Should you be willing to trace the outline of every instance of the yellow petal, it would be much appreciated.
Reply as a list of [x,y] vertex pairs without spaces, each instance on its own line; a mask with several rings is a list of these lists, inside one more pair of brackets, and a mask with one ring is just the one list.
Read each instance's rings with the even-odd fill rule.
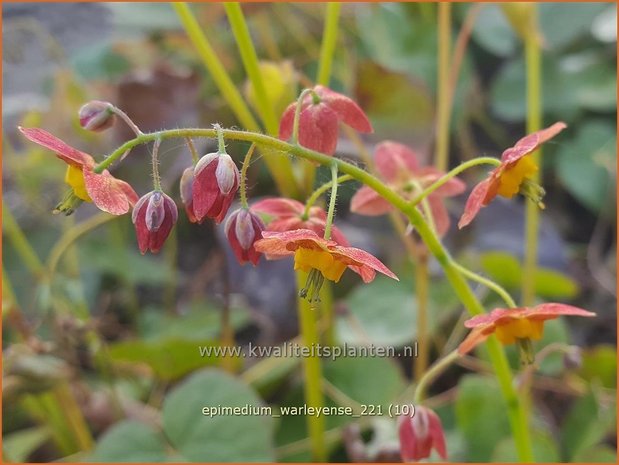
[[302,248],[296,250],[294,258],[295,264],[295,270],[299,269],[308,272],[313,268],[319,270],[326,279],[337,282],[339,281],[347,266],[347,265],[335,259],[329,252],[322,250],[317,250]]
[[524,156],[512,167],[503,172],[500,177],[500,184],[498,188],[498,194],[504,197],[510,198],[514,195],[517,194],[524,179],[532,177],[538,170],[538,168],[531,156]]
[[512,344],[518,339],[523,339],[528,338],[534,340],[539,340],[543,335],[543,320],[532,320],[525,318],[519,318],[502,325],[497,326],[496,331],[496,335],[500,342],[504,344]]
[[85,186],[83,173],[81,169],[76,167],[72,165],[69,165],[66,172],[65,177],[65,182],[70,186],[71,186],[76,196],[80,199],[87,202],[93,202],[88,193]]

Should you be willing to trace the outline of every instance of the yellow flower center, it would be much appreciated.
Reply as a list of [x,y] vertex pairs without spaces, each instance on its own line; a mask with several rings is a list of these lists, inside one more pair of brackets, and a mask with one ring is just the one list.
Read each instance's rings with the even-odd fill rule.
[[497,325],[495,333],[500,342],[504,344],[511,344],[515,343],[517,339],[524,339],[528,338],[534,340],[539,340],[543,335],[543,320],[533,320],[525,318],[519,318],[502,325]]
[[498,194],[504,197],[509,198],[518,193],[521,185],[525,179],[530,178],[538,171],[538,168],[531,156],[524,156],[512,167],[503,172],[500,177],[500,184],[498,188]]
[[347,266],[347,265],[335,259],[329,252],[322,250],[318,250],[303,248],[298,248],[295,253],[294,260],[295,262],[294,269],[308,272],[312,269],[316,269],[320,271],[325,278],[334,282],[338,282],[340,279]]
[[70,185],[77,197],[83,201],[92,202],[92,200],[88,194],[85,185],[82,169],[76,167],[72,165],[69,165],[66,172],[65,179],[66,184]]

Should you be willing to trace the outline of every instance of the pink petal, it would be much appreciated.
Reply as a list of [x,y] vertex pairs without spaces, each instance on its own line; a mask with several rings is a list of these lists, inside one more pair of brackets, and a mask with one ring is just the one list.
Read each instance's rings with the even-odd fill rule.
[[485,333],[484,331],[485,327],[477,327],[470,332],[464,340],[458,347],[458,352],[463,355],[469,352],[478,345],[486,340],[490,336],[491,332]]
[[375,166],[381,178],[387,182],[391,182],[403,177],[408,179],[419,167],[419,161],[416,153],[405,145],[391,141],[383,141],[376,146],[374,154]]
[[333,247],[337,244],[333,241],[328,241],[320,237],[313,231],[306,229],[299,229],[292,231],[275,232],[273,231],[263,231],[262,234],[263,239],[258,240],[254,245],[257,251],[278,258],[288,255],[292,255],[297,248],[301,247],[311,249],[319,249],[328,250],[328,247]]
[[555,318],[562,315],[573,316],[593,317],[597,315],[593,312],[592,312],[576,307],[559,303],[547,303],[538,305],[530,309],[526,313],[526,317],[534,320]]
[[468,328],[472,328],[494,324],[499,320],[523,317],[527,309],[525,308],[514,308],[512,309],[496,308],[489,313],[475,316],[472,318],[465,321],[464,326]]
[[362,186],[353,196],[351,200],[350,210],[354,213],[370,216],[376,216],[385,214],[393,210],[392,205],[372,189],[367,186]]
[[329,155],[333,155],[336,149],[338,134],[338,121],[336,113],[323,103],[315,105],[311,105],[301,112],[299,120],[299,143],[304,147]]
[[430,435],[432,439],[433,448],[437,451],[441,458],[445,460],[447,459],[447,455],[445,439],[442,424],[438,416],[433,410],[427,409],[429,419],[429,423]]
[[282,115],[281,120],[280,118],[279,134],[278,136],[280,140],[288,141],[292,135],[293,129],[294,117],[296,106],[296,101],[287,107]]
[[129,202],[131,206],[135,205],[139,198],[138,194],[135,191],[130,184],[122,180],[115,178],[117,186],[123,191]]
[[514,146],[504,151],[502,155],[501,160],[504,164],[511,165],[526,155],[532,152],[539,146],[555,136],[568,126],[562,122],[558,122],[549,127],[528,135],[519,140]]
[[399,281],[396,275],[380,261],[380,260],[364,250],[352,247],[346,247],[338,246],[331,252],[334,256],[339,255],[344,263],[346,263],[348,258],[348,264],[361,267],[356,269],[351,267],[351,269],[359,274],[366,283],[374,279],[374,273],[370,272],[367,268],[377,271],[391,278]]
[[427,199],[432,214],[435,227],[437,232],[440,237],[444,236],[448,232],[451,221],[450,220],[449,214],[445,206],[442,198],[434,195],[430,195]]
[[100,175],[88,169],[84,169],[83,172],[86,190],[96,206],[103,211],[107,212],[114,215],[121,215],[127,213],[135,200],[133,197],[130,199],[125,191],[126,187],[110,174],[106,169]]
[[345,124],[362,133],[373,133],[372,125],[364,112],[352,99],[342,94],[333,91],[321,85],[316,85],[314,90],[320,97],[325,104],[329,106]]
[[478,213],[484,204],[491,184],[492,178],[487,178],[475,186],[466,202],[463,214],[460,219],[458,225],[460,229],[468,225]]
[[26,138],[56,153],[58,157],[66,163],[79,167],[93,167],[95,164],[93,157],[70,146],[61,140],[44,130],[37,128],[29,128],[17,127]]
[[252,210],[264,214],[277,218],[283,218],[302,215],[304,211],[304,205],[300,202],[296,200],[284,198],[269,198],[258,201],[252,205]]

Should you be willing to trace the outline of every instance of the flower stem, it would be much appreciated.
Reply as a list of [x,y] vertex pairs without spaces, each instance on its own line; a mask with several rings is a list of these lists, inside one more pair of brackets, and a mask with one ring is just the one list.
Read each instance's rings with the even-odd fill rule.
[[437,134],[435,158],[435,167],[442,171],[446,171],[448,166],[450,102],[451,98],[450,85],[450,66],[451,32],[451,4],[447,2],[438,2],[438,88],[437,103],[438,107],[437,112]]
[[189,137],[186,138],[187,145],[191,155],[193,164],[196,165],[199,160],[199,156],[192,139]]
[[116,115],[121,118],[134,133],[138,136],[144,133],[140,129],[127,114],[123,111],[115,106],[112,106],[110,109],[112,113]]
[[449,180],[466,170],[472,167],[483,164],[487,164],[495,166],[500,166],[500,160],[492,157],[479,157],[465,162],[456,167],[448,172],[424,190],[411,201],[411,205],[416,205],[428,196],[448,182]]
[[338,169],[337,164],[331,164],[332,186],[330,196],[329,206],[325,228],[324,237],[327,241],[331,238],[331,234],[332,224],[334,219],[336,202],[337,198],[338,182]]
[[254,142],[250,147],[244,159],[241,170],[240,177],[240,201],[243,208],[249,208],[247,197],[247,172],[250,165],[250,162],[256,146]]
[[332,63],[337,41],[338,23],[341,6],[340,2],[329,2],[326,7],[326,16],[323,33],[323,40],[321,46],[320,56],[316,81],[317,83],[325,86],[329,85]]
[[250,80],[255,92],[257,105],[268,133],[272,135],[276,135],[278,131],[278,123],[272,102],[270,102],[260,70],[258,59],[240,4],[236,2],[223,3],[227,16],[238,47],[245,70]]
[[429,280],[428,257],[425,248],[416,245],[415,276],[415,286],[417,305],[416,337],[419,351],[416,358],[414,356],[414,376],[416,380],[420,381],[426,372],[429,361],[429,339],[428,322],[429,300]]
[[[304,376],[305,402],[308,407],[321,408],[324,404],[324,396],[322,390],[322,371],[320,358],[312,351],[310,356],[303,358]],[[316,320],[316,314],[313,310],[309,301],[299,296],[297,301],[299,322],[303,345],[310,348],[320,344]],[[325,425],[324,416],[308,415],[306,418],[310,440],[312,447],[312,459],[317,462],[324,462],[328,459],[325,441]],[[308,273],[297,271],[297,289],[302,289],[305,285]]]
[[[527,86],[527,132],[532,133],[541,129],[541,117],[542,113],[541,106],[542,97],[541,92],[541,62],[539,38],[537,31],[537,7],[532,3],[530,13],[534,16],[531,22],[535,24],[535,28],[531,29],[525,37],[525,45]],[[527,199],[525,210],[525,244],[522,289],[522,302],[524,306],[533,304],[535,296],[535,279],[537,262],[538,248],[539,208],[533,201]],[[537,149],[532,156],[537,166],[541,166],[541,149]],[[536,172],[532,179],[535,183],[540,184],[540,171]]]
[[43,278],[47,275],[45,267],[32,246],[29,242],[26,236],[18,224],[9,208],[3,199],[2,206],[2,220],[3,232],[6,236],[13,247],[20,257],[26,267],[32,274],[36,278]]
[[[448,280],[460,300],[473,316],[484,312],[483,307],[471,289],[449,253],[444,247],[435,233],[429,227],[415,207],[370,173],[348,162],[297,145],[293,145],[270,136],[262,134],[236,130],[224,129],[224,133],[229,139],[253,142],[283,154],[290,154],[326,166],[337,165],[339,171],[350,175],[355,179],[373,189],[394,207],[407,216],[430,251],[442,267]],[[532,461],[532,453],[527,418],[521,402],[513,385],[511,371],[505,353],[496,338],[490,336],[486,344],[494,370],[503,394],[519,457],[523,461]],[[135,146],[160,138],[215,137],[215,129],[198,128],[199,129],[171,129],[143,135],[124,143],[97,166],[104,168],[115,161],[127,150]],[[305,281],[301,281],[302,287]]]
[[464,275],[469,278],[487,287],[492,290],[499,295],[510,308],[516,308],[517,306],[515,302],[509,293],[501,286],[493,281],[478,274],[457,263],[454,263],[455,267]]
[[[333,181],[328,181],[330,182],[325,183],[316,189],[311,195],[306,202],[304,211],[303,215],[303,219],[306,220],[309,218],[309,213],[311,208],[322,195],[326,192],[331,189],[333,185]],[[348,175],[338,176],[337,181],[338,185],[348,181],[353,180],[352,176]]]
[[212,126],[215,130],[217,138],[218,144],[218,152],[221,154],[227,154],[226,150],[225,139],[223,131],[221,126],[217,123],[216,123]]
[[305,97],[311,93],[313,93],[313,89],[304,89],[300,94],[297,100],[293,122],[292,138],[292,142],[294,145],[298,145],[299,141],[298,142],[299,132],[299,125],[300,115]]
[[420,404],[425,397],[425,395],[430,383],[446,369],[450,365],[461,356],[458,351],[454,350],[439,360],[426,371],[417,384],[415,391],[413,402],[415,404]]
[[159,171],[159,165],[158,156],[159,148],[161,144],[161,138],[157,138],[154,143],[152,153],[151,155],[152,169],[153,184],[154,190],[161,191],[161,181]]

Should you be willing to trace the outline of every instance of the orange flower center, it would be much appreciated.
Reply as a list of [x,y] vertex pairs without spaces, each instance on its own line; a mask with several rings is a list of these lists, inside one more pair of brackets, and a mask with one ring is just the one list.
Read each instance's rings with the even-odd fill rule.
[[511,344],[515,343],[517,339],[524,339],[528,338],[532,340],[539,340],[543,335],[543,320],[533,320],[526,318],[520,318],[518,319],[512,320],[505,324],[497,325],[495,333],[500,342],[504,344]]
[[65,182],[70,186],[77,197],[82,200],[88,202],[93,202],[87,191],[85,186],[84,177],[82,169],[69,164],[65,176]]
[[538,168],[531,156],[525,156],[518,161],[515,165],[505,170],[500,177],[500,182],[497,193],[504,197],[509,198],[518,193],[522,184],[527,178],[531,178],[538,170]]
[[295,251],[294,260],[295,264],[293,269],[308,272],[312,269],[316,269],[320,271],[325,278],[338,283],[347,265],[335,259],[334,256],[327,251],[304,248],[299,248]]

